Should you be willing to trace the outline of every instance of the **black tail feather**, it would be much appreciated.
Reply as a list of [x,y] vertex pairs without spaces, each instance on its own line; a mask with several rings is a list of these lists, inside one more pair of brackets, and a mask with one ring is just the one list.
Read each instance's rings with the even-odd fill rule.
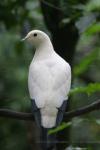
[[56,122],[56,126],[55,127],[59,126],[61,123],[62,122],[64,113],[67,105],[67,100],[65,100],[61,106],[62,107],[58,108],[58,112]]
[[41,146],[42,150],[56,150],[56,135],[54,134],[50,134],[49,136],[48,131],[51,129],[45,128],[42,127],[41,130],[41,140],[40,138]]
[[41,117],[40,110],[36,105],[34,98],[32,101],[31,99],[32,105],[32,114],[33,114],[38,127],[40,128],[41,126]]

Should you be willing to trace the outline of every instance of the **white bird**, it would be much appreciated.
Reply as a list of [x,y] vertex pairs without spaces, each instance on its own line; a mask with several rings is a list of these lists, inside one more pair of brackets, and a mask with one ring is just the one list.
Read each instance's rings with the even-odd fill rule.
[[[35,54],[29,68],[28,85],[31,101],[32,99],[32,111],[34,114],[38,126],[42,128],[42,130],[43,136],[42,134],[43,141],[45,141],[47,137],[49,137],[48,139],[50,140],[50,136],[48,136],[47,135],[48,130],[58,126],[61,122],[63,118],[63,114],[64,114],[68,98],[68,94],[70,89],[71,81],[71,69],[69,64],[55,52],[55,51],[48,35],[43,32],[39,30],[31,30],[23,40],[28,40],[35,48],[36,49]],[[45,144],[45,146],[43,145],[42,144],[43,150],[47,150],[52,144],[49,144],[49,146]],[[53,136],[52,138],[51,140],[53,140]]]

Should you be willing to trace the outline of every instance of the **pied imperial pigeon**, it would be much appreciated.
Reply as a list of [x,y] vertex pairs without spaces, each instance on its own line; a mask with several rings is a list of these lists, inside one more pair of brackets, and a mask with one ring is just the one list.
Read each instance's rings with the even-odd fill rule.
[[48,131],[57,127],[61,122],[63,118],[63,115],[65,111],[67,105],[68,95],[70,89],[71,81],[71,69],[69,64],[55,52],[54,48],[48,35],[45,33],[39,30],[31,30],[26,36],[23,40],[26,40],[32,44],[35,48],[35,53],[33,58],[29,67],[28,84],[29,91],[30,97],[32,104],[32,112],[34,115],[37,124],[40,129],[41,133],[41,146],[42,150],[50,150],[54,148],[56,144],[55,145],[56,139],[56,135],[54,134],[48,134]]

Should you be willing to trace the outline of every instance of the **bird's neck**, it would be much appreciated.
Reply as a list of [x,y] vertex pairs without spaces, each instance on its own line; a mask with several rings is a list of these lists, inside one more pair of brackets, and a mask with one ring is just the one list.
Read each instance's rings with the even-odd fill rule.
[[51,41],[46,41],[46,42],[42,44],[37,48],[36,49],[34,57],[34,60],[38,61],[36,60],[48,59],[49,56],[49,59],[54,51],[53,45],[52,45]]

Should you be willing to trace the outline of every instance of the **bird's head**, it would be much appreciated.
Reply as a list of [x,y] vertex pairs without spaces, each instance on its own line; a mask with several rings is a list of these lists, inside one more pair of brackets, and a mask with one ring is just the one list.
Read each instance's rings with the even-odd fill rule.
[[36,47],[40,46],[40,45],[45,43],[46,41],[50,41],[49,37],[48,36],[48,35],[43,32],[39,30],[33,30],[31,31],[27,34],[25,38],[22,39],[22,41],[26,40],[31,43],[34,47]]

